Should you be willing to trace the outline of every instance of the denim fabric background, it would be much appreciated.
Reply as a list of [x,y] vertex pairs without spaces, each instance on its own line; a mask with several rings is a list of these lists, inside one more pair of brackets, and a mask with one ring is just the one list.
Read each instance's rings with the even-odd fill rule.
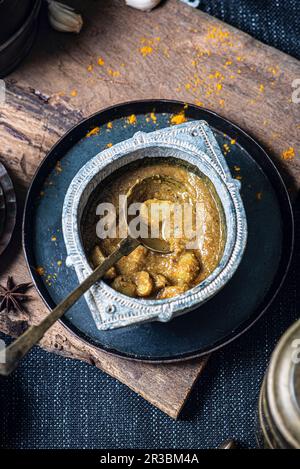
[[234,26],[247,32],[262,41],[296,57],[300,58],[300,4],[299,0],[200,0],[199,9],[217,17],[222,20]]
[[[277,300],[261,320],[248,332],[235,342],[212,356],[204,373],[195,388],[180,420],[175,422],[132,392],[128,388],[96,369],[82,363],[62,358],[35,348],[11,377],[0,379],[0,446],[4,448],[199,448],[214,447],[229,437],[235,437],[243,447],[254,447],[257,398],[261,382],[271,353],[279,337],[293,321],[300,317],[299,273],[300,247],[300,212],[298,206],[296,231],[297,235],[294,261],[287,280]],[[251,33],[266,42],[299,57],[299,24],[297,22],[299,0],[208,0],[201,2],[201,8]]]

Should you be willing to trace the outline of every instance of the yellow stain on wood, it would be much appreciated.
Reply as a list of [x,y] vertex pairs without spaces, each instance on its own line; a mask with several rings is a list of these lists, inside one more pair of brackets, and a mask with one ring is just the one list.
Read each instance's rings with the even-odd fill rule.
[[286,160],[290,160],[294,158],[295,156],[295,149],[293,147],[289,147],[287,150],[283,151],[281,155],[282,159]]
[[55,171],[58,173],[62,172],[61,162],[59,161],[58,160],[55,166]]
[[149,55],[153,52],[153,47],[149,46],[143,46],[140,48],[140,52],[143,57],[145,57]]
[[113,77],[118,77],[120,76],[120,72],[118,71],[113,70],[109,68],[108,71],[107,69],[109,75]]

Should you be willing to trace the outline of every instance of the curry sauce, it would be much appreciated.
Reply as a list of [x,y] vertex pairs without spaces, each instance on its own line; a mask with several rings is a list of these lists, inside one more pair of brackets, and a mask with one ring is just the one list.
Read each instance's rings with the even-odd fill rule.
[[[214,187],[210,180],[202,174],[197,174],[187,167],[176,164],[160,162],[137,167],[132,167],[122,174],[118,175],[102,188],[96,198],[98,203],[105,202],[112,203],[118,212],[120,202],[118,196],[127,194],[134,185],[140,180],[149,181],[143,185],[142,200],[148,209],[155,202],[162,202],[170,204],[172,216],[173,204],[186,204],[191,208],[193,233],[185,234],[179,238],[174,237],[168,240],[172,246],[171,252],[166,254],[155,252],[142,245],[138,246],[131,254],[123,258],[107,272],[104,279],[114,289],[128,296],[153,299],[166,299],[181,294],[197,285],[205,279],[212,273],[219,263],[223,253],[226,236],[223,209]],[[95,269],[104,259],[117,248],[120,237],[103,239],[95,238],[89,247],[89,258]],[[196,208],[200,214],[200,228],[196,223]],[[156,175],[160,175],[156,181]]]

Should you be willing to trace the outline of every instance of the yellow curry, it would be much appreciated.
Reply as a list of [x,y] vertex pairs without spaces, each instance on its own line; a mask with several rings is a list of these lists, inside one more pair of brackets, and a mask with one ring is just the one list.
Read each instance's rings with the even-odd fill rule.
[[[174,297],[194,287],[210,275],[217,266],[223,254],[225,238],[225,227],[222,207],[213,185],[208,178],[201,174],[197,174],[189,168],[173,163],[158,162],[137,167],[132,167],[109,182],[97,197],[97,203],[106,202],[112,203],[118,212],[120,202],[118,196],[130,193],[131,188],[135,186],[139,180],[144,181],[139,197],[143,204],[142,211],[147,211],[157,203],[169,204],[171,217],[170,227],[176,231],[174,204],[189,206],[192,214],[190,228],[188,235],[184,232],[179,238],[173,235],[169,236],[168,241],[171,247],[171,252],[166,254],[155,252],[142,245],[138,246],[131,254],[123,258],[105,274],[105,280],[114,289],[126,295],[133,297],[164,299]],[[94,268],[103,262],[104,258],[115,250],[120,239],[116,238],[99,239],[95,237],[89,248],[89,258]],[[200,228],[196,223],[200,210]]]

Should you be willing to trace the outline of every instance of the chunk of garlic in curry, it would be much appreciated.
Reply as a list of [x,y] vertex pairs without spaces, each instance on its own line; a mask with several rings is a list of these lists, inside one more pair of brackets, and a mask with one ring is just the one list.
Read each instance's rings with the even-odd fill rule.
[[139,9],[143,11],[149,11],[156,7],[161,1],[162,0],[125,0],[125,1],[127,5],[137,9]]
[[58,31],[63,32],[71,32],[78,33],[81,31],[83,24],[82,16],[78,13],[76,13],[74,9],[68,5],[52,0],[48,0],[48,14],[50,23],[53,28]]

